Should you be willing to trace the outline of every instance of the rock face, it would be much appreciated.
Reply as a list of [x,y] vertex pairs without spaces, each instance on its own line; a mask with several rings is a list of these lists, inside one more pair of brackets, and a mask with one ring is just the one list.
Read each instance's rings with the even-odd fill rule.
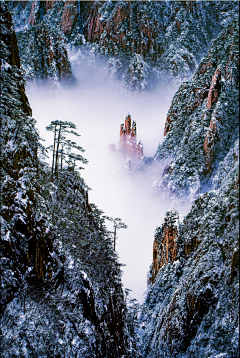
[[62,18],[61,23],[61,30],[69,37],[75,24],[77,20],[78,14],[78,12],[76,6],[77,1],[65,1],[64,6]]
[[112,2],[95,2],[88,12],[88,18],[84,25],[84,34],[87,41],[96,44],[102,53],[114,56],[125,56],[131,58],[137,54],[147,61],[154,63],[154,66],[158,65],[161,71],[167,71],[173,75],[186,74],[192,71],[196,68],[196,61],[206,49],[210,39],[216,34],[216,24],[219,23],[219,17],[220,13],[216,3],[206,3],[200,5],[198,2],[186,1],[168,3],[160,1],[147,2],[119,1]]
[[[53,0],[49,1],[39,2],[35,0],[31,1],[30,0],[31,5],[31,9],[30,14],[28,20],[28,25],[34,26],[38,24],[42,19],[42,17],[46,14],[49,9],[53,9],[54,6],[57,0]],[[29,1],[17,1],[14,3],[20,3],[23,8],[26,9],[26,8],[29,4]]]
[[68,170],[62,170],[57,181],[51,183],[51,169],[39,160],[38,155],[39,139],[24,90],[24,82],[21,71],[17,44],[10,13],[5,3],[0,2],[1,41],[2,45],[1,68],[1,106],[2,110],[1,125],[1,208],[0,265],[1,284],[0,297],[1,357],[34,356],[55,356],[69,358],[73,356],[87,358],[95,356],[101,358],[130,357],[130,344],[126,316],[126,306],[121,281],[121,271],[112,242],[112,237],[108,235],[101,212],[88,202],[87,187],[79,174]]
[[124,124],[121,124],[120,129],[120,134],[119,151],[123,153],[126,157],[129,157],[133,159],[140,160],[143,156],[143,147],[141,142],[140,140],[137,144],[137,130],[136,123],[134,120],[131,124],[131,118],[130,113],[126,118]]
[[[60,3],[55,1],[32,1],[30,5],[29,1],[25,5],[19,4],[13,7],[13,13],[16,12],[16,16],[14,16],[15,22],[22,27],[24,20],[24,10],[26,14],[31,4],[31,9],[28,21],[28,27],[21,31],[17,32],[19,50],[22,65],[25,70],[26,78],[50,79],[54,82],[60,81],[65,82],[74,82],[70,64],[66,48],[64,33],[70,36],[72,28],[76,21],[77,13],[75,5],[71,2]],[[23,18],[22,23],[18,22],[22,15]]]
[[[20,58],[18,48],[16,35],[14,31],[9,31],[12,25],[12,18],[10,13],[9,11],[5,14],[4,23],[2,23],[3,28],[7,27],[5,32],[1,31],[1,39],[5,45],[7,49],[9,55],[5,58],[1,58],[0,62],[3,67],[5,62],[12,66],[16,66],[19,70],[20,68]],[[26,114],[31,115],[32,113],[27,97],[25,93],[25,87],[23,82],[19,81],[17,85],[18,86],[18,90],[20,95],[22,104],[22,108]]]
[[[5,4],[1,3],[1,27],[5,31],[0,33],[3,49],[1,63],[1,81],[2,85],[1,104],[5,109],[2,116],[1,137],[4,148],[1,159],[2,176],[1,187],[1,265],[2,283],[6,288],[1,290],[1,313],[13,298],[16,291],[25,284],[27,279],[32,285],[39,284],[52,276],[52,235],[49,229],[49,224],[44,216],[40,217],[37,212],[37,198],[41,198],[39,187],[37,183],[38,160],[37,158],[38,136],[34,127],[34,121],[31,115],[31,109],[24,88],[24,82],[20,70],[20,62],[16,38],[10,13]],[[8,280],[10,274],[12,279]]]
[[152,283],[154,282],[159,270],[161,269],[163,265],[171,263],[172,265],[174,261],[179,259],[179,247],[178,218],[179,220],[178,213],[173,210],[166,213],[164,224],[156,230],[153,246],[153,261],[150,280]]
[[239,297],[239,218],[239,138],[238,127],[239,57],[237,48],[239,42],[238,15],[233,11],[226,22],[223,30],[212,43],[210,50],[200,63],[191,82],[184,82],[176,93],[168,113],[165,126],[165,138],[154,158],[160,161],[165,158],[169,158],[169,162],[163,171],[162,177],[159,181],[159,191],[167,188],[175,197],[195,194],[191,210],[178,225],[168,223],[170,212],[166,214],[165,222],[156,231],[153,247],[153,263],[150,269],[149,285],[140,320],[140,327],[138,332],[141,337],[143,349],[141,353],[144,358],[163,358],[182,357],[186,358],[211,357],[239,357],[239,313],[236,307]]
[[[177,227],[171,226],[177,215],[167,212],[164,224],[157,229],[154,240],[153,255],[153,262],[150,273],[150,283],[140,319],[140,329],[139,333],[142,337],[143,357],[149,358],[181,356],[194,358],[221,354],[227,357],[237,357],[239,353],[238,330],[238,322],[239,312],[235,305],[239,298],[238,283],[239,275],[238,210],[238,195],[239,189],[234,187],[240,164],[236,163],[223,180],[221,187],[216,191],[206,193],[194,202],[191,210],[184,219]],[[224,323],[231,316],[226,327]],[[171,216],[173,220],[168,223]]]
[[40,24],[29,30],[25,30],[18,33],[18,41],[20,50],[20,54],[23,65],[26,69],[26,76],[31,78],[34,77],[38,79],[51,79],[52,81],[73,82],[74,80],[71,69],[71,66],[68,57],[67,51],[64,44],[64,40],[61,34],[51,28],[46,24]]
[[163,173],[163,178],[159,183],[159,192],[161,192],[161,185],[167,186],[175,196],[201,190],[201,183],[208,181],[220,162],[228,152],[238,136],[237,132],[239,123],[239,104],[236,94],[239,87],[238,73],[239,69],[239,55],[237,49],[239,39],[238,20],[233,15],[233,18],[214,41],[206,57],[202,59],[193,78],[190,82],[183,82],[174,97],[167,115],[164,131],[164,141],[159,147],[154,159],[161,160],[168,157],[171,162]]
[[[99,42],[102,47],[113,51],[117,47],[127,51],[131,51],[131,54],[136,53],[144,57],[152,53],[152,57],[162,52],[162,48],[158,43],[157,39],[159,34],[160,28],[164,31],[164,25],[162,24],[153,23],[151,16],[153,11],[164,13],[164,9],[166,12],[166,7],[159,2],[155,5],[146,3],[142,6],[141,4],[134,4],[129,1],[125,3],[119,2],[115,4],[106,4],[96,3],[93,7],[85,28],[86,39],[90,42]],[[188,2],[184,2],[183,8],[185,8],[187,13],[193,13],[197,6],[195,3],[189,7]],[[131,31],[136,30],[140,36],[138,39],[133,37],[129,45],[128,40],[127,40]],[[181,4],[179,6],[172,10],[172,18],[174,19],[180,8]],[[180,32],[180,23],[177,19],[176,26]],[[108,12],[111,17],[105,16]]]

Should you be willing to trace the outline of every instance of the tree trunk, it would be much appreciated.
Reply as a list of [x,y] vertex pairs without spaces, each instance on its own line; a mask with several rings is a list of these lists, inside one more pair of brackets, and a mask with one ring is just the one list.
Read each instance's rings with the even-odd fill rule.
[[56,126],[55,124],[54,137],[54,144],[53,151],[52,166],[52,180],[53,182],[54,167],[55,152],[56,138]]
[[55,170],[55,174],[57,178],[58,176],[58,166],[59,154],[59,150],[61,135],[61,123],[59,126],[58,140],[57,143],[56,157]]
[[114,252],[116,248],[116,226],[114,226]]
[[61,154],[61,169],[62,171],[63,163],[63,147],[62,145]]

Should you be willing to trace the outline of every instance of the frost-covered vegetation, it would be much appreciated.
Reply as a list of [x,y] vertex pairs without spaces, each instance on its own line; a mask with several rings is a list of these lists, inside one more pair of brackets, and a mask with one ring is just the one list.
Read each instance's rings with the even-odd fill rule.
[[170,163],[163,173],[164,179],[159,181],[159,191],[162,185],[167,186],[173,195],[184,195],[188,192],[194,191],[196,195],[205,190],[204,188],[212,185],[212,180],[219,167],[219,164],[233,147],[238,138],[239,116],[239,104],[238,93],[239,89],[238,66],[239,55],[238,51],[239,39],[238,16],[235,14],[212,44],[208,53],[201,61],[192,81],[183,83],[175,94],[170,108],[168,112],[165,127],[165,139],[159,146],[154,160],[171,159]]
[[163,187],[169,189],[169,196],[180,197],[190,195],[193,204],[191,210],[177,226],[174,234],[168,221],[171,216],[174,223],[176,213],[172,211],[168,212],[164,223],[155,232],[153,264],[150,268],[149,277],[150,284],[140,318],[138,335],[140,336],[139,346],[143,357],[197,357],[239,357],[239,313],[237,308],[239,301],[239,119],[239,55],[238,48],[239,40],[237,7],[235,12],[230,12],[222,31],[212,43],[207,55],[200,62],[192,81],[183,83],[175,95],[167,115],[165,127],[165,137],[154,158],[155,161],[169,160],[169,164],[164,168],[162,176],[154,185],[154,189],[161,197]]
[[[235,358],[239,356],[239,317],[238,313],[239,293],[239,105],[239,32],[238,1],[170,1],[110,1],[82,2],[78,1],[26,2],[1,1],[1,219],[0,264],[1,280],[0,305],[1,353],[3,357],[74,357],[217,358]],[[55,121],[47,128],[54,132],[54,144],[49,148],[53,157],[52,168],[44,162],[46,149],[42,146],[25,92],[25,79],[49,80],[59,86],[60,82],[74,83],[66,46],[79,47],[86,46],[106,57],[108,62],[103,72],[108,81],[122,80],[124,91],[144,93],[155,85],[159,79],[176,77],[181,80],[193,74],[193,79],[183,81],[174,97],[166,119],[164,139],[153,158],[144,158],[139,165],[141,171],[156,160],[168,164],[154,183],[154,193],[159,196],[169,194],[169,198],[183,198],[190,195],[193,206],[183,220],[179,221],[177,212],[171,208],[166,214],[165,222],[155,230],[153,263],[149,272],[149,286],[144,304],[140,306],[122,287],[121,266],[114,248],[114,236],[106,227],[107,216],[88,200],[88,187],[76,168],[76,161],[86,162],[84,158],[72,150],[84,151],[79,145],[67,139],[66,132],[75,128],[74,123]],[[17,32],[16,37],[7,4],[11,11]]]
[[[121,265],[114,250],[112,233],[106,230],[104,215],[98,208],[88,202],[87,187],[72,162],[55,161],[59,169],[53,173],[51,168],[39,159],[45,152],[38,135],[25,92],[16,38],[12,25],[11,16],[5,4],[1,2],[1,39],[2,43],[1,64],[1,203],[1,320],[1,356],[6,357],[111,357],[134,356],[134,349],[127,323],[129,319],[121,279]],[[68,150],[68,157],[83,161],[82,157],[76,154],[71,156]],[[60,140],[68,145],[65,135],[62,130]],[[64,121],[65,128],[74,128],[73,124],[67,126]],[[68,149],[73,150],[72,141]]]
[[[85,46],[89,47],[94,51],[122,63],[121,78],[123,82],[123,88],[127,91],[131,90],[143,92],[151,87],[152,81],[159,81],[167,78],[178,83],[192,74],[209,47],[211,41],[228,22],[231,15],[237,5],[234,1],[229,2],[207,1],[197,2],[173,1],[169,2],[161,1],[98,1],[94,2],[82,1],[60,1],[52,2],[30,1],[25,3],[9,1],[16,27],[23,67],[26,71],[26,75],[39,78],[50,78],[55,81],[71,78],[71,67],[67,57],[66,46],[78,47]],[[109,65],[110,77],[113,67]],[[137,66],[137,62],[142,64],[141,69]]]
[[[224,178],[219,189],[204,194],[195,201],[190,212],[178,226],[178,234],[179,253],[173,264],[169,263],[162,266],[159,271],[154,282],[148,290],[146,299],[143,306],[139,324],[140,346],[143,357],[196,357],[239,357],[239,314],[238,309],[239,291],[239,188],[236,183],[239,167],[238,162]],[[156,230],[156,235],[162,232],[160,228]]]

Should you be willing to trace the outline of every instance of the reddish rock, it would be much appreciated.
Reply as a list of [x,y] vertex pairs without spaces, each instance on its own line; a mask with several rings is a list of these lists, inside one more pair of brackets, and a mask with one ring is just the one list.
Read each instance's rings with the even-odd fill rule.
[[38,40],[37,45],[39,48],[39,50],[45,54],[40,65],[42,67],[43,77],[46,78],[49,76],[49,68],[55,60],[58,73],[59,79],[63,80],[71,78],[72,74],[71,70],[71,66],[69,62],[66,48],[63,45],[63,40],[60,35],[52,36],[46,26],[41,26],[40,24],[36,26],[36,36]]
[[68,36],[71,34],[72,30],[73,27],[77,20],[78,13],[75,5],[77,1],[65,1],[64,6],[62,19],[61,24],[61,30]]
[[151,281],[154,282],[155,280],[155,278],[158,272],[160,267],[159,260],[159,248],[157,243],[155,239],[154,238],[153,249],[153,259],[152,274]]
[[189,242],[185,242],[184,245],[184,253],[186,258],[188,258],[193,251],[196,250],[199,244],[199,240],[198,242],[197,237],[193,237],[191,241]]
[[179,32],[181,31],[181,27],[180,22],[178,19],[176,23],[177,23],[177,28]]
[[197,71],[193,78],[193,80],[196,76],[196,74],[204,74],[208,71],[207,70],[213,67],[211,60],[210,59],[207,63],[203,63],[201,67],[199,68],[198,73]]
[[140,140],[137,144],[137,138],[136,133],[137,131],[136,126],[136,122],[131,123],[131,118],[130,113],[126,118],[124,124],[121,124],[120,129],[120,134],[119,151],[123,153],[126,157],[132,158],[139,160],[144,156],[143,151],[143,146]]
[[166,218],[165,216],[164,222],[161,227],[157,229],[154,239],[153,250],[153,258],[152,275],[151,280],[153,283],[158,272],[164,264],[169,264],[169,263],[173,264],[173,262],[179,258],[179,240],[178,225],[177,227],[178,221],[178,213],[174,210],[173,210],[166,213]]
[[239,173],[238,175],[234,186],[234,190],[236,190],[239,185]]
[[131,117],[132,116],[128,115],[125,120],[125,124],[126,134],[129,135],[130,135],[131,131]]
[[221,87],[220,83],[221,79],[221,72],[219,68],[217,68],[214,74],[211,85],[209,90],[207,102],[207,107],[209,110],[216,101],[217,101]]
[[[6,43],[8,48],[8,62],[11,66],[15,66],[20,69],[20,59],[19,52],[17,44],[17,40],[15,32],[11,30],[12,31],[2,31],[0,35],[1,35],[1,41]],[[18,85],[19,92],[21,99],[22,105],[22,109],[23,109],[25,113],[31,116],[32,115],[32,111],[29,104],[28,99],[25,93],[25,88],[24,84],[20,84],[23,82],[19,80]],[[8,11],[4,14],[5,18],[6,26],[8,29],[12,29],[12,19],[11,15],[9,11]],[[2,62],[2,60],[1,59],[0,62],[0,66]]]
[[54,5],[57,0],[52,0],[48,1],[48,0],[45,2],[45,6],[46,12],[50,9],[52,9]]
[[235,277],[236,277],[239,271],[239,248],[238,246],[235,250],[231,259],[231,266],[230,283],[231,283],[234,278]]
[[168,115],[165,123],[164,132],[164,136],[166,136],[166,134],[170,131],[171,119],[170,115]]
[[32,3],[32,7],[28,22],[28,24],[30,24],[32,26],[36,25],[35,24],[35,13],[36,1],[33,1]]
[[214,150],[215,142],[218,138],[219,135],[218,135],[217,131],[218,123],[220,120],[220,118],[218,119],[215,117],[211,119],[210,123],[203,146],[204,153],[205,157],[205,163],[206,167],[205,171],[205,175],[210,175],[212,172],[212,167],[214,156]]
[[[96,2],[89,12],[89,16],[84,29],[84,34],[88,42],[98,42],[102,48],[113,54],[115,54],[116,47],[108,44],[110,39],[112,43],[116,43],[117,47],[125,49],[127,45],[127,33],[132,30],[132,8],[133,6],[129,0],[127,7],[124,3],[119,3],[114,10],[109,18],[103,20],[99,11],[101,4]],[[154,26],[147,17],[147,14],[143,14],[139,12],[137,14],[137,21],[140,27],[138,32],[141,34],[138,38],[132,40],[132,42],[129,47],[129,51],[133,54],[134,53],[140,54],[144,57],[149,54],[151,48],[151,57],[153,57],[162,50],[158,43],[155,40],[158,35]],[[118,30],[121,28],[125,28],[124,32]],[[106,35],[107,36],[101,37],[105,31]],[[127,29],[125,24],[127,19]]]

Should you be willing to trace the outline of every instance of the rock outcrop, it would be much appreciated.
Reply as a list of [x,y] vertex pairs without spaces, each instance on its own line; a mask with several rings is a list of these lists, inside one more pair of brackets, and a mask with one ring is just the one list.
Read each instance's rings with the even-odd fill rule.
[[[166,30],[166,26],[160,18],[153,23],[152,18],[153,12],[163,15],[167,10],[165,5],[158,2],[155,4],[135,4],[130,1],[125,3],[117,1],[116,4],[106,4],[98,2],[92,7],[88,20],[85,26],[85,34],[87,41],[97,43],[109,53],[115,54],[121,49],[132,54],[136,53],[144,57],[150,56],[153,59],[155,59],[164,52],[163,46],[157,41],[160,31]],[[176,22],[176,27],[179,32],[181,28],[180,22],[176,16],[182,7],[187,13],[192,15],[198,11],[198,4],[185,1],[169,10],[171,11],[171,19]],[[133,36],[132,31],[139,33],[138,37]]]
[[[176,212],[168,212],[164,224],[156,230],[153,249],[153,263],[151,267],[147,296],[143,307],[139,334],[142,336],[143,348],[142,354],[144,358],[171,357],[177,356],[193,357],[225,355],[227,357],[237,357],[239,353],[238,330],[238,321],[239,313],[236,304],[239,298],[238,284],[239,274],[239,223],[238,218],[239,206],[238,190],[234,187],[239,167],[237,162],[223,180],[219,189],[205,194],[195,201],[190,211],[176,227],[175,222],[177,216]],[[228,324],[224,325],[227,319]]]
[[137,142],[137,130],[136,123],[134,120],[131,124],[131,117],[129,113],[125,120],[125,123],[120,125],[120,134],[119,151],[125,155],[123,156],[129,157],[136,160],[140,160],[143,156],[143,146],[141,142],[142,141]]
[[164,222],[160,227],[156,229],[153,246],[153,262],[151,272],[150,282],[154,282],[159,270],[161,269],[164,264],[169,264],[169,263],[173,264],[173,262],[179,259],[179,243],[178,220],[179,220],[178,213],[173,210],[168,212],[167,212],[165,217]]
[[184,196],[186,192],[200,191],[201,183],[209,179],[219,163],[224,157],[236,139],[239,121],[238,115],[239,107],[237,93],[239,86],[238,74],[239,70],[239,56],[237,48],[239,39],[238,21],[235,15],[214,41],[206,57],[202,59],[194,76],[190,82],[183,82],[174,97],[166,119],[164,131],[164,139],[155,156],[156,161],[167,157],[172,162],[168,164],[169,170],[164,170],[163,177],[159,183],[159,193],[162,185],[167,186],[173,195]]
[[[1,162],[1,266],[2,286],[1,295],[1,315],[7,304],[13,300],[15,292],[28,281],[33,285],[40,284],[52,276],[52,235],[49,224],[46,219],[45,206],[40,217],[38,214],[37,203],[41,198],[39,186],[37,182],[38,162],[37,154],[38,146],[38,137],[31,114],[31,109],[24,88],[24,82],[20,69],[20,62],[16,37],[13,27],[11,15],[5,4],[1,2],[1,29],[5,29],[1,33],[2,48],[1,69],[1,105],[4,109],[1,120],[1,145],[6,149],[2,151]],[[8,278],[9,274],[12,278],[9,282]]]
[[197,62],[207,48],[210,41],[214,36],[216,32],[216,28],[220,28],[220,16],[219,9],[215,3],[209,4],[200,4],[194,1],[169,2],[156,1],[150,2],[117,1],[113,2],[95,2],[88,11],[88,17],[84,24],[84,34],[87,41],[96,45],[100,52],[112,56],[123,56],[132,59],[133,56],[138,55],[148,62],[153,64],[167,75],[182,76],[187,75],[196,68]]
[[78,14],[78,12],[76,6],[77,1],[65,1],[64,6],[62,18],[61,23],[61,31],[63,31],[65,35],[70,36],[73,28],[77,20]]
[[18,44],[22,67],[24,68],[27,79],[37,78],[38,79],[50,79],[53,81],[74,82],[74,78],[72,72],[66,48],[66,40],[64,34],[70,35],[77,16],[76,6],[70,2],[61,3],[55,1],[38,1],[26,2],[26,4],[13,4],[13,11],[21,11],[16,15],[15,22],[22,27],[24,24],[19,23],[18,16],[24,16],[24,10],[26,14],[31,4],[31,9],[28,21],[28,25],[22,30],[17,32]]

